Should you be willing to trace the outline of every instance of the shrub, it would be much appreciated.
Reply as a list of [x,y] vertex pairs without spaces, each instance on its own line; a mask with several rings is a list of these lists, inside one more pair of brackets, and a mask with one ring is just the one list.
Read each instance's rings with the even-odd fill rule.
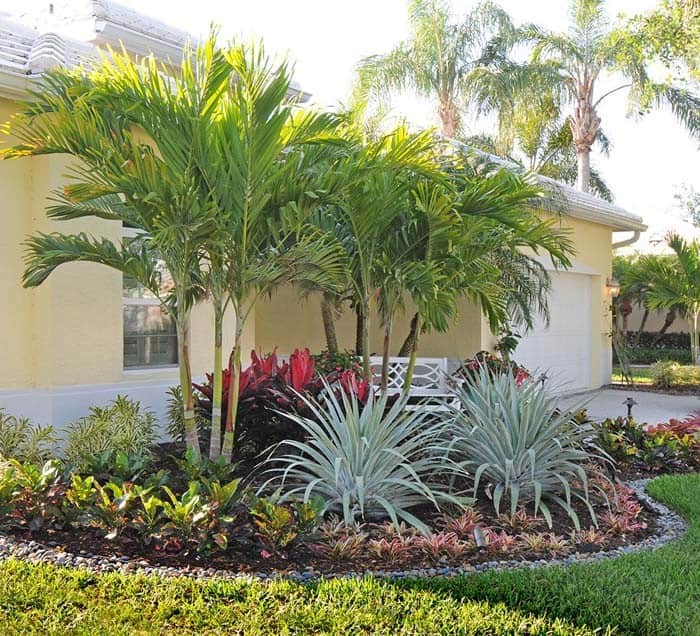
[[576,423],[573,411],[559,412],[556,401],[538,382],[526,381],[519,386],[512,374],[495,375],[482,368],[474,378],[458,390],[462,408],[454,408],[454,416],[447,430],[450,441],[450,457],[474,475],[474,495],[484,494],[490,497],[496,512],[500,512],[502,501],[509,500],[510,515],[515,515],[521,505],[530,504],[535,515],[541,512],[551,528],[552,520],[549,506],[552,502],[564,509],[578,528],[578,517],[571,504],[573,497],[585,503],[594,522],[595,515],[589,501],[589,485],[584,465],[594,456],[603,457],[603,451],[587,442],[592,433],[590,425]]
[[62,525],[64,516],[63,510],[66,488],[63,479],[63,466],[59,460],[49,460],[41,468],[29,463],[22,463],[14,459],[0,461],[0,507],[12,524],[21,526],[30,532],[38,531],[46,527]]
[[362,365],[361,358],[353,352],[346,350],[346,351],[333,353],[327,351],[323,351],[319,354],[315,354],[313,357],[315,361],[317,372],[321,375],[326,376],[330,376],[335,373],[346,371],[354,372],[358,376],[362,376]]
[[692,385],[696,385],[700,386],[700,367],[694,366],[683,366],[676,362],[670,361],[658,361],[651,368],[651,373],[654,384],[663,388],[674,388]]
[[482,370],[493,376],[504,375],[512,375],[516,380],[518,385],[531,376],[528,370],[514,361],[507,361],[491,354],[487,351],[480,351],[472,358],[465,360],[455,372],[454,376],[459,379],[464,380],[468,382],[477,378]]
[[[234,446],[238,455],[254,457],[271,445],[286,439],[300,439],[301,431],[294,421],[284,417],[280,413],[295,412],[310,418],[311,414],[302,397],[318,400],[327,382],[337,390],[353,392],[364,402],[367,398],[371,387],[354,371],[334,371],[323,377],[317,372],[315,359],[307,349],[297,350],[290,355],[289,362],[280,363],[275,352],[264,356],[251,351],[251,365],[242,371],[239,388],[239,402],[236,426],[236,438]],[[200,415],[210,421],[213,395],[213,375],[207,374],[207,383],[193,385],[199,393],[198,403]],[[226,413],[232,384],[230,371],[226,369],[223,373],[223,386],[222,413]]]
[[291,413],[285,416],[296,422],[306,435],[305,441],[289,440],[280,445],[281,452],[267,460],[274,465],[266,472],[271,476],[262,488],[280,488],[282,501],[302,497],[305,502],[318,495],[325,501],[325,511],[341,514],[346,524],[351,524],[357,519],[374,520],[388,517],[397,527],[401,519],[427,533],[427,527],[409,511],[417,505],[428,504],[439,510],[443,503],[449,502],[462,507],[468,503],[467,499],[451,494],[448,484],[437,482],[436,478],[458,470],[444,461],[444,450],[437,446],[443,426],[423,410],[406,411],[404,400],[397,401],[387,410],[386,397],[370,399],[362,406],[354,396],[343,395],[339,397],[328,391],[322,403],[305,399],[314,418]]
[[694,419],[690,417],[683,422],[672,420],[669,424],[652,426],[638,423],[632,418],[619,417],[615,419],[608,419],[595,426],[598,444],[622,467],[631,466],[645,471],[656,472],[667,470],[686,470],[700,465],[700,435]]
[[[625,350],[628,362],[632,364],[652,364],[658,361],[667,361],[665,360],[677,361],[683,364],[689,364],[693,361],[689,347],[685,349],[669,348],[664,349],[662,348],[630,347]],[[614,351],[613,360],[616,363],[620,363]]]
[[106,407],[91,407],[89,415],[68,426],[68,436],[65,459],[79,471],[88,471],[98,456],[106,451],[121,452],[131,456],[139,453],[150,454],[155,437],[154,432],[154,417],[151,412],[142,408],[139,402],[131,400],[120,395]]
[[0,409],[0,455],[7,458],[13,458],[21,462],[27,462],[39,465],[50,459],[51,455],[51,447],[57,443],[58,439],[54,432],[53,427],[32,424],[27,418],[20,418],[7,414],[4,409]]

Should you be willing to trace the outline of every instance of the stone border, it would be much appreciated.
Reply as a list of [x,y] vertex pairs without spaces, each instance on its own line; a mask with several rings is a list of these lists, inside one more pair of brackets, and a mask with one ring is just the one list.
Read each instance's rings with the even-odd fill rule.
[[22,541],[7,535],[0,534],[0,561],[12,557],[32,563],[51,563],[61,566],[87,569],[96,573],[109,572],[134,573],[167,577],[180,576],[201,579],[215,578],[241,580],[270,580],[287,579],[301,583],[334,578],[357,578],[365,576],[392,579],[444,576],[450,577],[487,571],[497,571],[571,565],[575,563],[595,562],[649,549],[653,550],[681,537],[688,526],[679,515],[650,497],[644,490],[649,479],[627,482],[642,503],[658,515],[659,532],[639,542],[605,551],[584,554],[576,553],[558,559],[529,561],[523,560],[493,561],[470,565],[416,569],[406,571],[370,570],[327,575],[310,568],[304,571],[293,571],[285,574],[277,573],[262,573],[250,574],[210,568],[195,567],[182,569],[174,567],[151,565],[145,559],[111,556],[97,556],[82,551],[78,554],[68,553],[51,546],[31,541]]

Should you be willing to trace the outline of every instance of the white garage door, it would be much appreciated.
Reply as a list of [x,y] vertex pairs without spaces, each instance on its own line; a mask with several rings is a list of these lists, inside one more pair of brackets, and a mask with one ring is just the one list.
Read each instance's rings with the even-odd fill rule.
[[589,388],[590,378],[591,327],[590,323],[591,309],[591,279],[590,275],[551,272],[552,287],[549,299],[550,317],[549,327],[545,327],[543,320],[538,320],[534,329],[522,338],[513,356],[518,362],[539,373],[546,372],[550,379],[548,383],[553,389],[563,392]]

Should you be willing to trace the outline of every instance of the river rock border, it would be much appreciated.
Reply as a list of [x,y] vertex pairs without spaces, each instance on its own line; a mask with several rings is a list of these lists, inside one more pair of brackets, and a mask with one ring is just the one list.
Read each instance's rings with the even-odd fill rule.
[[32,541],[23,541],[0,533],[0,560],[13,557],[32,563],[50,563],[61,566],[87,569],[96,573],[109,572],[135,573],[168,577],[183,576],[200,579],[215,578],[246,580],[266,580],[287,579],[298,582],[308,582],[330,578],[357,578],[367,576],[392,579],[444,576],[450,577],[481,572],[520,569],[533,569],[552,566],[563,566],[577,563],[594,562],[648,549],[656,549],[682,536],[686,528],[686,523],[679,515],[650,497],[644,489],[650,480],[646,479],[626,483],[635,491],[641,503],[657,514],[658,532],[639,542],[604,551],[583,554],[577,553],[549,560],[542,559],[534,561],[520,560],[494,561],[470,565],[416,569],[404,571],[378,570],[357,571],[327,575],[312,568],[284,573],[261,573],[253,574],[201,567],[181,568],[153,565],[143,559],[112,556],[98,556],[82,551],[78,554],[66,552],[52,546]]

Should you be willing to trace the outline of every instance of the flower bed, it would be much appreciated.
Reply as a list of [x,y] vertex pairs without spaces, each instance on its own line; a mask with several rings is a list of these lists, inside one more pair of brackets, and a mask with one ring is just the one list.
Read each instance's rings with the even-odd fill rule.
[[[317,550],[302,549],[287,559],[266,560],[250,558],[251,553],[243,551],[224,557],[204,559],[200,556],[162,555],[151,559],[142,553],[130,554],[126,545],[100,540],[98,534],[76,536],[72,533],[55,533],[52,537],[42,536],[40,540],[23,538],[19,535],[0,534],[0,558],[14,557],[33,562],[48,562],[63,566],[87,568],[99,572],[119,571],[126,572],[155,573],[164,576],[176,576],[237,578],[254,576],[261,579],[286,577],[299,581],[311,581],[319,578],[373,575],[382,577],[401,578],[408,576],[447,576],[491,570],[538,567],[598,560],[645,549],[655,548],[680,537],[686,527],[682,518],[648,496],[644,491],[646,480],[628,483],[632,496],[645,507],[641,517],[647,520],[647,528],[598,546],[570,544],[567,549],[554,552],[516,551],[505,553],[488,549],[472,550],[453,559],[408,560],[403,552],[400,562],[392,563],[376,558],[358,558],[343,562],[315,558]],[[425,549],[431,544],[429,538],[424,543]]]

